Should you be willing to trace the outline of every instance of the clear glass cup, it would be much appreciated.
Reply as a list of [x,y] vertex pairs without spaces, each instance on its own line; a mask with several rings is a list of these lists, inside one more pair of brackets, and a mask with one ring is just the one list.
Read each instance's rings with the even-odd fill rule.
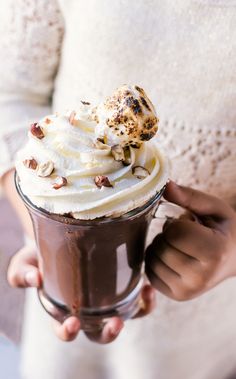
[[155,214],[163,193],[164,188],[143,206],[129,212],[118,218],[101,218],[87,221],[50,213],[37,207],[22,193],[17,175],[15,175],[15,182],[17,190],[29,212],[33,223],[35,237],[38,250],[39,268],[43,281],[42,287],[38,291],[39,298],[46,311],[53,317],[61,322],[72,314],[78,316],[81,322],[81,328],[86,331],[95,331],[101,329],[106,319],[116,315],[125,320],[134,316],[139,309],[140,293],[143,282],[143,267],[146,237],[150,223]]

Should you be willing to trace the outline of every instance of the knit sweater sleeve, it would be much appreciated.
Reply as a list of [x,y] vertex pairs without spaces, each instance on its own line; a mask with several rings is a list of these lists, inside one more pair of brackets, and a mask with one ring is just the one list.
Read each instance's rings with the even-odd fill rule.
[[37,119],[50,112],[51,98],[53,90],[55,76],[58,68],[62,41],[64,30],[63,20],[56,0],[47,1],[47,0],[9,0],[0,3],[0,71],[1,75],[0,86],[0,177],[14,166],[14,158],[15,154],[25,141],[29,123],[37,120]]

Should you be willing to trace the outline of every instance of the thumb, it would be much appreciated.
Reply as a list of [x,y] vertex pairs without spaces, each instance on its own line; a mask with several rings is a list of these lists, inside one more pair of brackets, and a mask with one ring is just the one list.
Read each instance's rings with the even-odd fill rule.
[[194,189],[193,188],[181,186],[172,181],[167,184],[164,194],[164,198],[168,201],[172,203],[176,204],[188,210],[193,212],[197,215],[211,215],[217,217],[228,217],[231,209],[225,202],[218,198]]

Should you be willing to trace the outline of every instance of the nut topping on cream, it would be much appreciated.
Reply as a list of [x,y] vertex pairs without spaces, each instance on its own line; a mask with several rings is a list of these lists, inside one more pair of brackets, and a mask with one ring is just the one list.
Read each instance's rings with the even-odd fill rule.
[[33,123],[32,125],[31,123],[30,131],[33,136],[39,139],[40,139],[44,138],[44,134],[42,129],[39,125],[38,123]]
[[51,122],[52,121],[48,118],[46,118],[45,121],[46,124],[50,124]]
[[132,163],[130,149],[129,147],[125,147],[124,150],[124,157],[125,157],[123,161],[122,162],[124,166],[127,166],[131,164]]
[[47,162],[39,164],[37,170],[37,175],[41,177],[47,177],[51,175],[54,169],[54,163],[51,161],[47,161]]
[[94,145],[97,149],[104,150],[109,150],[110,152],[111,148],[111,147],[106,144],[105,143],[103,139],[99,138],[95,141]]
[[37,161],[33,158],[29,158],[31,159],[25,159],[23,162],[23,163],[25,166],[26,167],[33,170],[36,170],[38,165]]
[[75,111],[72,111],[69,117],[69,121],[72,126],[74,123],[74,121],[76,113]]
[[80,102],[84,105],[90,105],[90,102],[80,100],[82,101]]
[[142,179],[148,177],[146,176],[150,175],[149,171],[145,168],[141,166],[134,166],[132,169],[132,171],[133,175],[137,177],[138,179]]
[[124,161],[125,159],[124,149],[119,145],[115,145],[111,147],[111,152],[113,156],[116,161]]
[[67,185],[67,179],[64,177],[58,177],[57,176],[56,181],[53,185],[53,188],[57,190]]
[[94,181],[95,183],[98,188],[107,187],[113,187],[113,186],[110,182],[107,176],[101,175],[99,175],[95,177]]

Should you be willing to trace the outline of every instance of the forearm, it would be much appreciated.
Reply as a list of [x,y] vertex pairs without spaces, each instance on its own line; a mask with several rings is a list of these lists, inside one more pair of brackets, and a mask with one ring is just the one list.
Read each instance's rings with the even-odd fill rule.
[[29,215],[26,209],[15,188],[14,181],[14,169],[11,169],[13,170],[7,172],[3,177],[2,179],[2,183],[3,189],[9,201],[15,210],[17,214],[20,219],[25,232],[29,237],[34,238],[32,223]]

